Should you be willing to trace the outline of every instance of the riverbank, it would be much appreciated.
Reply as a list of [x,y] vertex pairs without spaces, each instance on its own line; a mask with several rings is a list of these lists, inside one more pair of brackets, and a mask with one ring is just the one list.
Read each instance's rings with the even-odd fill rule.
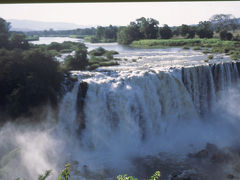
[[130,46],[136,48],[160,48],[179,47],[183,47],[184,49],[188,49],[192,46],[194,50],[202,50],[202,52],[206,54],[211,53],[224,53],[231,56],[232,60],[236,60],[240,59],[240,42],[238,41],[223,41],[219,39],[211,38],[213,39],[204,39],[196,38],[194,39],[170,39],[166,40],[162,39],[154,39],[133,41]]

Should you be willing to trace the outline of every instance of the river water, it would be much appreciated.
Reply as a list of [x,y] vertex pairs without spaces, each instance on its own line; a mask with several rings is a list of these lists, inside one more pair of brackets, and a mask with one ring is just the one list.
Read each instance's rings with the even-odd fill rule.
[[[114,57],[120,58],[120,66],[104,67],[99,68],[95,71],[72,71],[79,78],[72,90],[66,93],[59,103],[56,119],[57,124],[46,131],[19,133],[15,132],[16,143],[21,149],[21,159],[9,167],[9,180],[18,177],[11,174],[16,165],[21,164],[22,170],[19,176],[28,179],[36,179],[37,175],[48,169],[53,169],[54,175],[49,179],[55,179],[65,162],[72,162],[71,179],[75,180],[82,179],[116,179],[116,175],[127,173],[134,176],[148,178],[155,170],[160,170],[163,179],[168,179],[175,171],[192,169],[193,164],[189,163],[187,168],[183,166],[188,153],[196,153],[205,147],[206,143],[212,143],[221,148],[235,145],[239,142],[240,134],[240,114],[238,109],[240,100],[239,86],[240,82],[240,64],[231,62],[228,56],[214,54],[214,58],[208,63],[204,61],[208,57],[199,51],[185,50],[178,48],[154,49],[137,49],[112,43],[100,44],[85,43],[89,51],[100,46],[108,50],[114,50],[120,53]],[[45,37],[34,43],[49,43],[55,41],[60,42],[71,40],[76,42],[82,40],[67,38],[53,38]],[[226,173],[219,178],[210,173],[204,180],[224,180]],[[196,171],[203,169],[198,161]],[[83,81],[87,84],[87,88],[82,85]]]
[[[189,50],[184,50],[180,47],[169,48],[155,49],[142,49],[130,47],[125,45],[121,45],[117,43],[92,43],[86,42],[82,39],[71,38],[67,37],[40,37],[38,41],[33,41],[30,43],[37,44],[49,44],[52,42],[56,42],[61,43],[65,41],[79,42],[83,42],[87,47],[89,52],[90,51],[99,47],[102,47],[107,50],[113,50],[119,52],[119,54],[114,56],[116,58],[120,58],[119,62],[120,66],[99,68],[102,69],[113,69],[117,70],[133,68],[133,69],[140,68],[138,69],[155,68],[161,68],[178,67],[200,65],[205,65],[209,63],[227,62],[231,62],[231,59],[227,56],[223,55],[215,54],[213,59],[206,62],[204,61],[208,59],[207,56],[200,51],[195,51],[191,49]],[[64,53],[60,58],[56,58],[60,61],[63,61],[66,56],[71,53]]]

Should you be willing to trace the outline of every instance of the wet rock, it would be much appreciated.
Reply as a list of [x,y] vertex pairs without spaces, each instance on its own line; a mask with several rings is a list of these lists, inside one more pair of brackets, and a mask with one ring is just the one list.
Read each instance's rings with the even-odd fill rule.
[[202,150],[196,153],[190,153],[188,156],[188,157],[193,158],[201,159],[208,158],[209,154],[207,150],[205,149]]
[[211,158],[211,162],[214,163],[226,163],[230,161],[232,159],[230,155],[226,153],[222,152],[219,151],[219,152],[213,154]]
[[206,146],[206,150],[210,153],[214,153],[218,151],[218,149],[216,145],[215,144],[207,143]]
[[234,179],[234,175],[230,174],[228,174],[227,177],[229,179]]
[[81,132],[84,128],[85,130],[85,121],[84,106],[85,98],[87,93],[88,87],[88,86],[87,82],[82,81],[79,85],[77,99],[77,118],[79,122],[79,126],[78,131],[79,135],[81,135]]
[[176,175],[176,174],[174,175],[170,175],[168,179],[169,180],[199,180],[201,179],[200,176],[196,171],[197,170],[191,169],[189,170],[185,170],[180,173],[181,174]]

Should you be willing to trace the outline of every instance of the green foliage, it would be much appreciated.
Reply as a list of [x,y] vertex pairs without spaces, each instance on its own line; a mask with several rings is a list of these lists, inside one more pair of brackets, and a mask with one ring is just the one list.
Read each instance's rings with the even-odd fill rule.
[[157,38],[158,34],[158,26],[159,22],[157,20],[150,18],[145,19],[147,18],[141,17],[143,18],[136,19],[136,22],[130,22],[130,25],[126,26],[128,27],[123,27],[119,29],[118,38],[118,43],[123,44],[129,44],[134,41],[136,40],[143,39],[152,39]]
[[160,32],[160,37],[163,39],[169,39],[173,36],[172,33],[172,32],[168,25],[165,24],[161,29],[160,27],[159,34]]
[[112,61],[108,62],[100,62],[99,65],[102,66],[111,66],[120,65],[116,62]]
[[102,43],[115,42],[117,41],[117,37],[118,27],[110,25],[107,27],[98,26],[96,31],[96,35],[94,36],[90,36],[85,38],[86,41],[93,43],[97,43],[101,42]]
[[84,41],[93,43],[97,43],[100,41],[94,36],[86,36],[84,39]]
[[240,59],[240,52],[238,51],[234,51],[231,55],[231,59],[233,60],[237,60]]
[[95,64],[90,64],[92,65],[88,66],[87,70],[93,70],[101,66],[97,63],[93,63]]
[[201,39],[171,39],[167,40],[161,39],[157,39],[159,40],[143,40],[135,41],[130,45],[134,47],[151,48],[155,48],[170,47],[183,46],[187,45],[188,46],[200,46],[201,44]]
[[[132,176],[127,176],[127,174],[123,174],[125,175],[119,175],[117,176],[117,180],[137,180],[137,178],[135,178]],[[160,177],[160,171],[156,171],[148,180],[158,180]]]
[[129,26],[121,28],[118,34],[118,38],[117,39],[118,43],[127,45],[136,40],[140,39],[140,33],[138,27],[133,25],[129,25]]
[[237,19],[231,14],[217,14],[213,15],[210,19],[210,20],[215,26],[215,27],[216,32],[225,31],[223,30],[227,31],[230,30],[235,31],[238,27],[239,29],[239,24]]
[[177,29],[179,34],[181,34],[183,37],[188,38],[194,38],[195,36],[195,28],[184,24],[181,24],[183,25],[178,28],[180,29]]
[[33,35],[25,37],[25,40],[30,41],[38,41],[39,40],[39,36],[37,35]]
[[137,180],[137,178],[135,178],[132,176],[127,176],[127,174],[123,175],[122,177],[122,175],[118,175],[117,178],[117,180]]
[[90,28],[81,29],[65,30],[55,30],[49,29],[51,30],[37,31],[32,31],[26,32],[24,33],[28,36],[41,36],[58,37],[71,37],[69,36],[76,38],[83,38],[85,36],[92,36],[96,34],[96,28],[92,28],[94,27]]
[[57,95],[59,94],[61,87],[61,83],[64,78],[64,74],[59,68],[59,64],[48,52],[38,49],[34,49],[23,51],[17,49],[12,51],[2,50],[0,52],[0,65],[1,69],[0,74],[0,98],[1,100],[0,105],[1,109],[6,111],[10,115],[13,117],[16,117],[24,113],[28,112],[29,108],[39,105],[48,101],[55,105],[57,101]]
[[182,49],[190,49],[190,47],[188,46],[183,46]]
[[199,37],[202,38],[212,38],[213,36],[213,31],[211,26],[211,22],[207,21],[203,21],[205,22],[199,22],[199,24],[198,24],[196,32]]
[[201,47],[199,46],[197,46],[192,49],[194,50],[201,50]]
[[65,166],[65,169],[63,169],[58,179],[59,180],[69,180],[70,174],[70,166],[71,166],[68,162]]
[[93,56],[102,56],[106,51],[104,48],[100,47],[96,49],[90,51],[89,54]]
[[71,52],[78,49],[78,47],[82,45],[82,43],[73,42],[69,41],[65,41],[62,43],[52,42],[52,43],[48,45],[44,45],[36,46],[37,47],[41,47],[47,50],[54,50],[58,52]]
[[[136,19],[136,25],[139,29],[140,33],[142,34],[144,39],[152,39],[157,38],[158,30],[158,26],[159,22],[156,20],[152,18],[147,18],[147,19],[144,17],[140,17],[142,18]],[[134,24],[133,22],[132,24]]]
[[160,171],[156,171],[150,178],[149,180],[158,180],[160,177]]
[[64,63],[65,66],[67,70],[84,70],[88,64],[87,53],[87,47],[82,43],[78,43],[77,47],[75,51],[75,55],[74,56],[70,56],[70,55],[65,58]]
[[228,32],[225,30],[224,30],[220,32],[220,39],[223,40],[232,40],[233,36],[232,33]]
[[114,59],[113,56],[114,55],[119,53],[115,51],[109,51],[101,47],[98,48],[93,50],[92,49],[89,53],[90,57],[89,64],[92,64],[104,61],[109,61]]
[[213,59],[214,56],[212,55],[208,55],[208,59]]
[[12,33],[10,39],[10,48],[12,49],[16,48],[25,49],[29,49],[29,45],[25,35],[20,33]]
[[7,48],[9,43],[8,41],[9,35],[10,37],[9,31],[10,27],[10,23],[6,22],[3,18],[0,18],[0,48]]
[[46,180],[48,176],[49,177],[51,173],[51,170],[47,170],[44,175],[39,175],[38,180]]

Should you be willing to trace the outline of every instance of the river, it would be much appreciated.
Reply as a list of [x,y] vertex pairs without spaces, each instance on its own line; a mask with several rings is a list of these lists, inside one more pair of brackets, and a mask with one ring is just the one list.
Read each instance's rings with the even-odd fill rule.
[[[142,179],[149,177],[155,170],[160,170],[162,179],[175,180],[177,176],[183,179],[225,180],[229,173],[239,176],[239,173],[234,170],[237,166],[234,165],[235,161],[230,161],[225,164],[213,164],[210,153],[219,153],[218,149],[212,148],[214,152],[201,153],[200,159],[189,159],[189,153],[196,153],[203,149],[208,142],[214,144],[219,148],[239,146],[240,130],[240,115],[239,110],[240,95],[239,91],[240,81],[240,63],[231,61],[228,56],[214,53],[214,58],[208,62],[203,61],[207,58],[201,51],[185,50],[178,48],[154,49],[138,49],[113,43],[99,44],[85,43],[89,50],[100,47],[110,50],[115,50],[120,53],[115,57],[121,58],[119,66],[99,68],[95,71],[72,71],[79,78],[72,90],[66,93],[58,105],[58,109],[52,117],[50,107],[46,106],[49,113],[46,123],[47,128],[38,130],[20,130],[9,125],[0,132],[0,145],[5,146],[4,142],[8,142],[21,149],[19,159],[9,163],[5,179],[13,179],[19,176],[28,179],[36,179],[37,175],[48,169],[53,169],[53,175],[48,179],[55,179],[66,162],[72,163],[71,180],[86,179],[98,180],[103,179],[116,179],[116,175],[126,173]],[[77,39],[63,38],[47,38],[40,38],[39,43],[62,42],[66,40],[81,41]],[[187,172],[196,172],[195,178],[181,177]],[[234,155],[234,160],[240,161],[239,155]],[[55,125],[49,125],[54,119]],[[201,178],[202,173],[207,176]]]
[[[214,54],[214,58],[206,62],[204,61],[208,59],[207,56],[200,51],[195,51],[191,49],[189,50],[185,50],[180,47],[168,48],[148,49],[144,49],[134,48],[116,43],[92,43],[86,42],[82,39],[71,38],[67,37],[40,37],[38,41],[33,41],[30,43],[37,44],[49,44],[52,42],[56,42],[61,43],[65,41],[79,42],[83,42],[87,47],[89,52],[90,51],[99,47],[102,47],[107,50],[113,50],[118,52],[120,54],[113,56],[121,59],[120,64],[120,66],[100,68],[101,69],[113,69],[117,70],[133,68],[134,69],[138,68],[142,69],[151,68],[161,68],[178,67],[200,65],[205,65],[209,63],[227,62],[231,62],[230,57],[222,54]],[[63,62],[64,58],[70,53],[64,53],[58,60]]]

